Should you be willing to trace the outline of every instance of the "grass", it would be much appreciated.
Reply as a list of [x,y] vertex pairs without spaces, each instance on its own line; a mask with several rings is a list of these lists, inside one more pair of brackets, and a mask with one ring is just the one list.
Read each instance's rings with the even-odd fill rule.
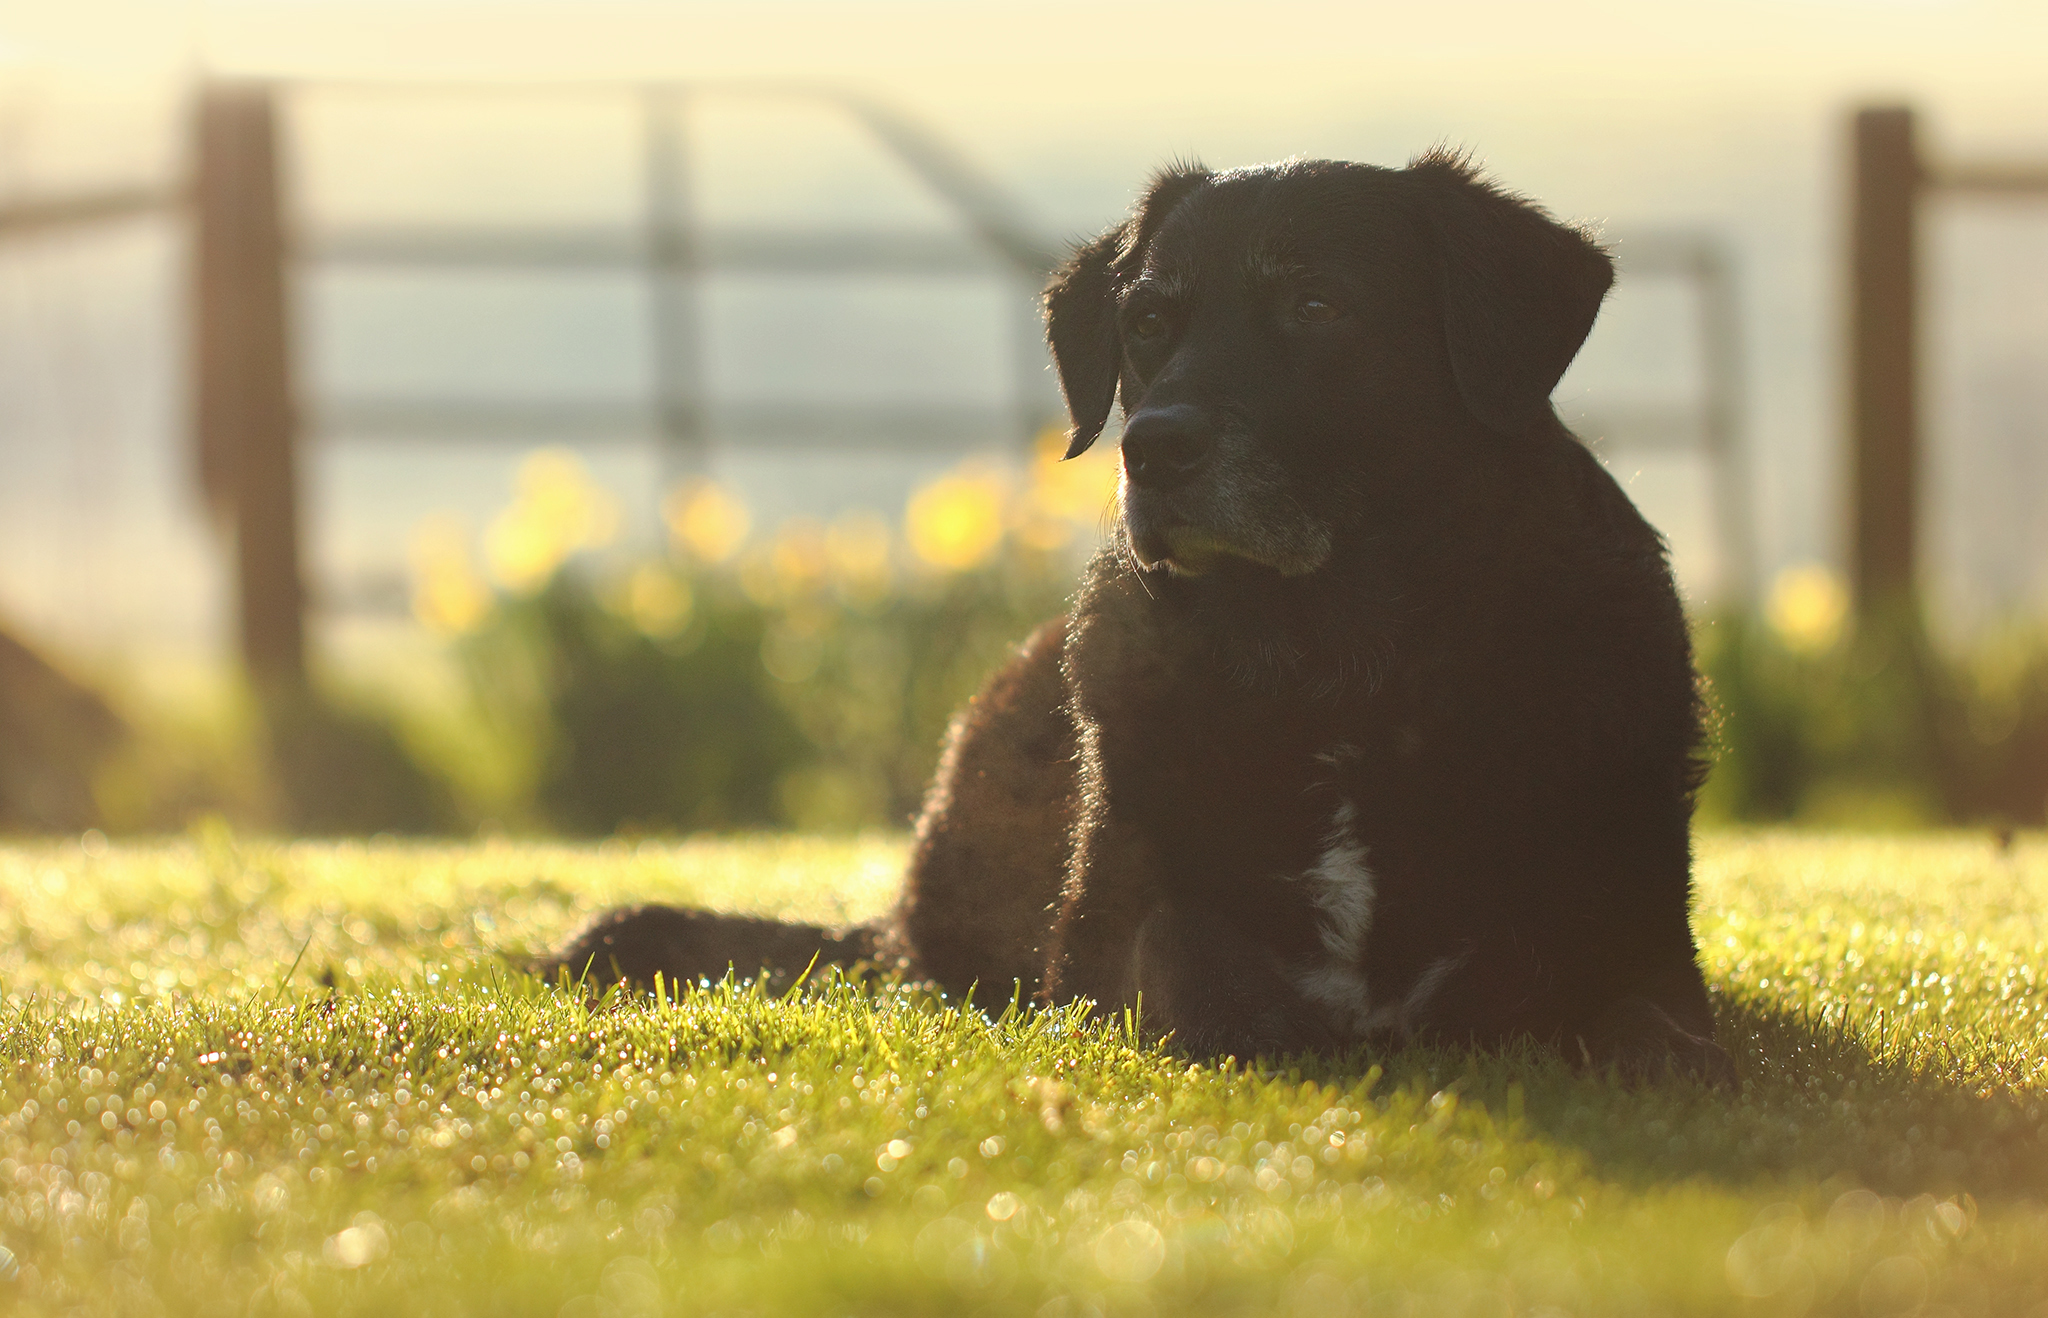
[[499,952],[551,944],[591,910],[630,895],[842,919],[885,905],[904,849],[899,837],[545,845],[259,844],[208,830],[164,844],[25,843],[0,850],[0,1247],[0,1308],[24,1314],[1171,1314],[2048,1313],[2047,840],[2025,836],[2006,853],[1984,838],[1714,834],[1703,839],[1698,929],[1744,1085],[1739,1097],[1680,1085],[1631,1091],[1536,1060],[1413,1051],[1250,1073],[1192,1066],[1072,1014],[966,1010],[905,989],[869,991],[826,978],[780,999],[735,985],[590,1010],[505,969]]

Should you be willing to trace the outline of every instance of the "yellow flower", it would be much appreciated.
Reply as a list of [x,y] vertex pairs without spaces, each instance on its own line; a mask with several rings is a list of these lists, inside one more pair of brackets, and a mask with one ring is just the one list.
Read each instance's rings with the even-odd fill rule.
[[571,450],[557,448],[535,451],[521,464],[514,501],[494,518],[486,532],[484,546],[492,577],[507,588],[524,592],[539,589],[572,553],[608,544],[617,533],[621,516],[617,499],[592,479],[580,457]]
[[1767,597],[1765,615],[1768,622],[1790,648],[1804,652],[1820,652],[1832,647],[1840,639],[1848,616],[1848,596],[1839,575],[1825,565],[1811,563],[1786,568],[1775,577]]
[[1028,470],[1028,485],[1013,510],[1013,528],[1019,542],[1032,549],[1050,554],[1068,546],[1079,532],[1091,541],[1103,523],[1115,494],[1120,473],[1116,447],[1100,445],[1073,460],[1062,459],[1068,439],[1064,430],[1056,427],[1043,431],[1035,442]]
[[681,632],[690,620],[694,604],[691,588],[686,580],[658,564],[640,564],[628,577],[624,594],[627,615],[642,634],[659,639],[673,636]]
[[438,513],[422,520],[411,532],[408,555],[413,576],[412,607],[415,618],[433,632],[446,636],[471,630],[483,617],[492,603],[491,592],[477,572],[470,554],[468,529],[458,517]]
[[858,509],[844,513],[834,520],[825,532],[824,549],[830,573],[843,592],[856,598],[873,599],[887,591],[891,577],[893,539],[890,526],[885,519],[870,510]]
[[829,567],[826,532],[817,519],[798,517],[785,522],[778,532],[769,557],[780,592],[785,598],[805,593],[823,584]]
[[1120,474],[1119,448],[1100,441],[1086,453],[1069,460],[1062,458],[1068,441],[1065,431],[1056,427],[1043,431],[1034,444],[1031,466],[1031,490],[1048,512],[1077,521],[1093,522],[1099,520],[1117,491]]
[[723,563],[730,559],[746,541],[751,525],[748,509],[738,497],[709,479],[699,479],[676,488],[663,500],[662,514],[676,546],[706,563]]
[[969,463],[919,489],[911,498],[906,509],[906,536],[914,553],[927,564],[949,571],[967,571],[990,560],[1003,539],[1006,486],[997,473],[983,464]]

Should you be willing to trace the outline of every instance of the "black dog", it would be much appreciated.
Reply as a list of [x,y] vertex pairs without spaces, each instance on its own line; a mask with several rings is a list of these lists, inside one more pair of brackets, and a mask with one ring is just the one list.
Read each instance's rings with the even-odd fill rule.
[[841,933],[652,907],[609,914],[550,965],[640,981],[865,958],[896,961],[952,990],[1024,988],[1054,1002],[1089,997],[1106,1013],[1141,1002],[1144,1021],[1193,1055],[1247,1057],[1419,1037],[1489,1046],[1534,1039],[1584,1064],[1727,1078],[1688,923],[1690,819],[1702,732],[1687,630],[1660,539],[1552,410],[1548,396],[1587,334],[1613,277],[1610,260],[1587,236],[1478,178],[1461,158],[1433,151],[1401,171],[1319,160],[1220,173],[1181,167],[1159,177],[1133,217],[1077,252],[1047,291],[1048,333],[1073,421],[1071,454],[1091,445],[1119,398],[1124,411],[1120,536],[1089,566],[1069,616],[1040,630],[958,719],[922,819],[903,900],[887,921]]

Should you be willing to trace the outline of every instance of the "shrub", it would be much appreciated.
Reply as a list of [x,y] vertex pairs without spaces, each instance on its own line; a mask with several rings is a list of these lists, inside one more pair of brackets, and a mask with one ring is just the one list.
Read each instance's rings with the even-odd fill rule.
[[564,570],[536,595],[506,599],[464,647],[479,700],[498,721],[523,725],[534,762],[531,806],[543,823],[573,834],[756,827],[783,822],[776,792],[783,776],[812,757],[812,748],[780,701],[759,661],[765,620],[758,609],[707,582],[689,625],[668,636],[651,636],[602,602],[580,574]]
[[295,833],[334,836],[384,832],[415,835],[455,832],[463,820],[447,781],[417,759],[388,718],[378,711],[313,690],[281,693],[263,702],[272,795],[266,810],[274,822]]
[[1917,613],[1903,613],[1820,638],[1805,638],[1750,615],[1722,615],[1697,629],[1699,658],[1714,719],[1714,768],[1702,803],[1709,818],[1863,824],[1991,823],[2003,826],[2040,824],[2048,807],[2048,638],[2021,630],[1987,639],[1960,653],[1933,644]]
[[[1060,464],[1055,436],[1020,471],[970,462],[916,492],[899,526],[866,512],[825,523],[801,518],[753,541],[746,512],[729,493],[702,481],[676,490],[664,508],[672,538],[665,551],[635,560],[600,555],[617,520],[616,506],[567,453],[537,454],[521,476],[519,496],[481,538],[496,587],[469,565],[467,543],[442,524],[422,529],[416,602],[423,620],[460,634],[479,704],[531,762],[513,815],[573,833],[764,826],[839,828],[905,823],[916,811],[949,717],[1035,625],[1059,611],[1113,482],[1114,455]],[[2048,637],[2019,631],[1954,654],[1935,645],[1914,613],[1850,624],[1841,585],[1822,569],[1801,568],[1781,576],[1761,617],[1735,613],[1704,621],[1695,634],[1713,720],[1713,770],[1702,803],[1706,819],[1885,825],[1955,822],[2040,823],[2048,806]]]
[[917,810],[950,717],[1033,627],[1062,609],[1090,524],[1109,498],[1105,463],[1060,464],[1052,440],[1022,474],[987,462],[968,462],[915,493],[900,528],[867,511],[826,522],[799,518],[752,542],[747,514],[730,493],[702,481],[677,489],[664,506],[671,539],[664,553],[634,558],[601,554],[617,519],[610,498],[567,453],[536,454],[521,475],[518,497],[481,537],[493,584],[470,565],[467,543],[444,522],[424,526],[415,544],[416,610],[426,623],[456,635],[479,711],[527,762],[512,813],[542,826],[580,834],[765,826],[843,828],[906,823]]

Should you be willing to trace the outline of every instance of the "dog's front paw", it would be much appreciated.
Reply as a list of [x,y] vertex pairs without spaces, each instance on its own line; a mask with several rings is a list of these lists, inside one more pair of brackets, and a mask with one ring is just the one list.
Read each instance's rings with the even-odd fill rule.
[[1723,1088],[1739,1087],[1739,1078],[1730,1055],[1712,1039],[1689,1030],[1664,1009],[1646,998],[1632,997],[1616,1002],[1567,1043],[1568,1059],[1598,1070],[1613,1069],[1631,1083],[1651,1083],[1668,1078],[1680,1078]]
[[1248,1065],[1256,1059],[1270,1059],[1303,1054],[1332,1054],[1340,1050],[1343,1042],[1308,1011],[1288,1012],[1273,1010],[1255,1014],[1248,1019],[1214,1018],[1176,1028],[1168,1042],[1175,1052],[1192,1060],[1219,1061],[1229,1058]]
[[1166,1035],[1174,1052],[1198,1061],[1234,1057],[1240,1062],[1313,1052],[1336,1052],[1343,1044],[1317,1011],[1265,961],[1248,953],[1240,939],[1204,920],[1162,905],[1141,926],[1133,962],[1132,979],[1139,996],[1141,1021],[1149,1035]]

